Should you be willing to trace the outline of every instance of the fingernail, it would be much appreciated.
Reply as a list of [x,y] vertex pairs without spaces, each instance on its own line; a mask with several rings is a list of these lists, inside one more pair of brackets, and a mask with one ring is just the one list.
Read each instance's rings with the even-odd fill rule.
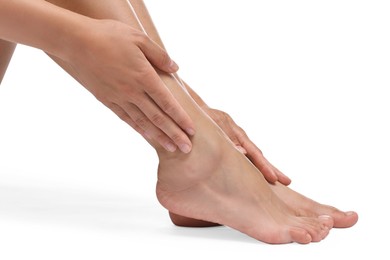
[[187,134],[191,135],[192,137],[195,133],[195,130],[191,128],[187,128],[186,130]]
[[355,212],[351,211],[349,211],[345,213],[348,217],[349,216],[355,214]]
[[248,154],[247,153],[246,149],[241,146],[236,146],[239,151],[244,154]]
[[191,147],[187,144],[183,144],[179,146],[179,149],[184,153],[189,153],[191,151]]
[[179,67],[171,58],[169,66],[173,71],[177,71],[179,68]]
[[170,152],[175,152],[176,150],[176,146],[174,145],[175,144],[169,143],[165,145],[166,150]]

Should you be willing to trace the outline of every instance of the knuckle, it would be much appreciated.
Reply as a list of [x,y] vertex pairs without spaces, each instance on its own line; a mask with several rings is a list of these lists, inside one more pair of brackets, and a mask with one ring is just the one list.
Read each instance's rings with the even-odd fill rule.
[[110,106],[114,104],[112,101],[112,97],[105,91],[99,88],[95,90],[93,90],[93,94],[95,98],[106,106],[111,109],[111,107]]
[[246,132],[240,127],[241,126],[235,125],[235,127],[237,134],[238,135],[242,137],[246,137],[247,136]]
[[171,141],[165,134],[161,132],[162,133],[157,134],[155,138],[156,141],[161,144],[165,144]]
[[144,66],[140,66],[137,68],[138,80],[140,80],[142,82],[149,80],[151,78],[152,74],[153,71],[151,66],[150,66],[142,65]]
[[114,103],[108,103],[106,106],[112,111],[123,121],[140,133],[141,132],[141,128],[134,122],[133,121],[125,111],[118,105]]
[[182,143],[184,142],[184,138],[183,138],[181,133],[173,133],[173,134],[169,136],[173,142],[177,144]]
[[247,142],[247,136],[245,132],[241,129],[239,129],[235,131],[235,135],[236,135],[238,140],[240,140],[240,142],[245,143]]
[[119,107],[120,106],[114,103],[109,103],[105,105],[107,106],[107,107],[114,112],[117,116],[123,120],[127,115],[125,111]]
[[143,45],[147,44],[149,42],[149,38],[146,34],[142,32],[137,30],[133,34],[135,40],[138,44],[142,46]]
[[139,98],[137,94],[133,91],[130,89],[124,89],[119,93],[117,93],[117,100],[122,103],[125,104],[129,102],[129,103],[133,103],[137,100],[139,100]]
[[143,96],[139,95],[133,95],[133,96],[128,98],[128,101],[130,101],[140,109],[144,108],[147,105],[145,104],[149,101]]
[[227,113],[223,111],[220,111],[222,120],[231,125],[235,124],[234,123],[234,122],[230,115]]
[[222,112],[223,115],[226,120],[230,122],[234,122],[232,118],[228,113],[224,112]]
[[160,56],[160,64],[163,65],[169,64],[171,59],[168,54],[164,51],[163,51]]
[[135,131],[142,135],[143,135],[144,132],[142,128],[135,124],[130,123],[132,122],[127,122]]
[[157,126],[161,126],[165,124],[166,120],[164,116],[164,115],[158,113],[151,115],[151,120],[153,124]]
[[143,88],[148,90],[148,92],[153,91],[155,88],[156,83],[154,82],[155,78],[155,75],[152,74],[155,73],[152,67],[148,65],[142,65],[137,68],[137,74],[135,78],[135,81],[138,86],[142,86]]
[[170,100],[166,99],[164,99],[161,103],[161,109],[166,113],[170,115],[174,115],[178,113],[178,109],[177,108]]
[[211,116],[214,121],[218,124],[222,124],[227,121],[226,115],[228,115],[224,112],[216,109],[212,109],[211,112]]
[[226,121],[226,119],[223,115],[219,114],[215,115],[214,118],[215,122],[219,125],[223,125]]
[[139,116],[135,118],[134,121],[137,125],[144,129],[145,129],[149,120],[145,117],[147,116]]

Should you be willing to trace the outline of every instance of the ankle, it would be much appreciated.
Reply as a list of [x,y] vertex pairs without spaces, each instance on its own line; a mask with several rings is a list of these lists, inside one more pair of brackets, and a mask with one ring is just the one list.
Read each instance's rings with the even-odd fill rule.
[[219,131],[218,129],[210,131],[209,128],[206,135],[199,131],[191,138],[193,146],[193,148],[191,152],[187,154],[177,151],[172,153],[158,148],[157,153],[159,158],[158,177],[160,188],[173,191],[174,190],[178,191],[179,190],[185,189],[208,178],[216,173],[228,151],[233,146],[227,140]]

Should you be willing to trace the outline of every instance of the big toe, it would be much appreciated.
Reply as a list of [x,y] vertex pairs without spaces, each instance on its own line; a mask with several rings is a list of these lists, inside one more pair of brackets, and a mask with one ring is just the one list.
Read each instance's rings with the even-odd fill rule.
[[357,213],[352,211],[344,212],[337,210],[331,216],[333,217],[334,221],[334,227],[339,228],[347,228],[352,226],[356,224],[358,220],[358,215]]
[[321,205],[321,204],[317,206],[315,211],[317,215],[327,215],[332,217],[334,222],[332,227],[339,228],[347,228],[352,226],[355,225],[358,220],[358,215],[356,212],[352,211],[345,212],[338,209],[334,207],[326,205]]

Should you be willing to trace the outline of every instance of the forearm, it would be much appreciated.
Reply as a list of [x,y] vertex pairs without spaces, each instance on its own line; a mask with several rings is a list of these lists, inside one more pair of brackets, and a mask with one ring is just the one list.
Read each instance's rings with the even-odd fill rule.
[[15,43],[19,43],[41,49],[46,52],[64,59],[70,58],[72,52],[69,50],[74,47],[76,37],[81,37],[83,26],[88,18],[61,8],[42,0],[0,0],[0,39]]

